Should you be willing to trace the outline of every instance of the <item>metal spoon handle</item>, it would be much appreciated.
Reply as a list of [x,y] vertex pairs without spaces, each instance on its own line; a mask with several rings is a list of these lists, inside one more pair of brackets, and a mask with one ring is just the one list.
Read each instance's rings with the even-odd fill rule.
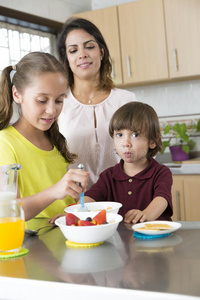
[[[79,211],[88,211],[88,210],[84,203],[84,193],[83,191],[80,195],[80,199],[81,209],[80,207]],[[83,164],[79,164],[78,167],[78,169],[84,170],[84,165]],[[79,186],[81,186],[81,183],[79,183]]]
[[38,234],[39,231],[46,228],[53,228],[58,226],[54,225],[53,226],[51,225],[47,225],[49,226],[45,226],[40,228],[36,230],[33,230],[25,229],[25,233],[30,235],[34,235]]
[[[84,193],[83,191],[80,195],[80,203],[83,208],[84,206]],[[84,170],[84,165],[83,164],[79,164],[78,167],[78,169],[83,170]],[[81,183],[79,183],[80,188],[81,187]]]

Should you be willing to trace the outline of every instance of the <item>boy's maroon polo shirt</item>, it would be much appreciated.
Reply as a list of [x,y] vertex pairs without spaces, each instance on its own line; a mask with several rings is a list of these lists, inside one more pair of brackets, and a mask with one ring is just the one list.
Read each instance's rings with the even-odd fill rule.
[[119,213],[124,217],[125,213],[132,209],[144,210],[155,197],[160,196],[165,198],[168,202],[168,207],[158,219],[159,220],[170,220],[173,212],[171,192],[172,180],[172,174],[169,168],[164,165],[159,164],[155,159],[151,158],[150,162],[146,168],[135,176],[131,177],[125,174],[123,170],[123,160],[118,164],[113,167],[107,169],[101,173],[99,179],[84,195],[90,197],[97,201],[113,201],[122,203],[123,206],[120,208]]

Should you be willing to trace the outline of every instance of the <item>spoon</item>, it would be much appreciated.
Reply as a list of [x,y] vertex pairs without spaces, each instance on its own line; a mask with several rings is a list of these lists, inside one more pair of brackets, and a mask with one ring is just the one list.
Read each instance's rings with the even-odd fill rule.
[[[84,204],[84,193],[83,191],[80,195],[80,202],[81,206],[78,211],[81,212],[87,212],[88,210],[87,206]],[[78,167],[78,169],[84,170],[84,165],[83,164],[79,164]],[[81,183],[79,183],[79,186],[81,186]]]
[[37,230],[35,230],[25,229],[25,233],[32,236],[36,235],[40,232],[39,231],[45,228],[51,228],[58,227],[56,225],[52,226],[53,225],[50,225],[42,227]]

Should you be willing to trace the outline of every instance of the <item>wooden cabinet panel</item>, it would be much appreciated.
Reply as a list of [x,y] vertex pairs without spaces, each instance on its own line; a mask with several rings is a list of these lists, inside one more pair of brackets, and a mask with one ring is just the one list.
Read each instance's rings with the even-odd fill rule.
[[141,0],[135,2],[124,4],[118,6],[120,35],[122,59],[123,78],[125,84],[129,83],[138,83],[168,79],[168,73],[167,50],[165,35],[165,31],[163,7],[163,2],[160,0]]
[[105,9],[101,9],[92,11],[85,12],[77,14],[76,16],[88,19],[89,20],[95,24],[100,30],[103,35],[109,49],[110,54],[112,59],[112,64],[113,68],[112,75],[113,80],[116,85],[121,85],[123,82],[122,78],[121,57],[120,47],[119,34],[118,21],[117,6],[113,6],[115,7],[110,7]]
[[185,213],[186,221],[200,221],[200,175],[190,175],[186,176],[185,175],[184,183],[184,187],[185,205]]
[[168,51],[170,78],[183,77],[193,76],[200,75],[200,61],[199,57],[200,49],[200,0],[164,0],[164,6],[166,26],[166,32]]
[[172,197],[173,207],[173,213],[172,220],[175,221],[181,221],[185,220],[185,211],[184,198],[183,181],[183,177],[173,176],[172,196]]
[[181,220],[182,221],[200,221],[200,175],[174,175],[173,178],[172,194],[172,198],[174,209],[174,214],[172,219],[175,221]]

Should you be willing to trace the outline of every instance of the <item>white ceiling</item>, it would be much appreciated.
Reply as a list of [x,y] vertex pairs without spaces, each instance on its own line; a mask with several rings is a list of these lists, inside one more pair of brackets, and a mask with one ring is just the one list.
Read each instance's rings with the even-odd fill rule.
[[73,13],[75,13],[91,10],[92,8],[92,0],[63,0],[70,5],[73,11]]

